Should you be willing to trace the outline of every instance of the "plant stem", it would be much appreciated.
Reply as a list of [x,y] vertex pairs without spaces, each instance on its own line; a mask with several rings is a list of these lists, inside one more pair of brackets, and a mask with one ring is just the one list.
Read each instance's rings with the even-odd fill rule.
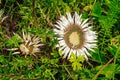
[[93,78],[92,80],[96,80],[99,75],[105,68],[106,67],[111,63],[109,62],[112,62],[114,58],[112,58],[101,68]]
[[49,72],[52,77],[53,80],[55,80],[55,79],[54,75],[50,72],[51,71],[47,69],[46,71]]
[[36,5],[37,0],[33,0],[32,5],[32,16],[34,20],[34,25],[36,25],[37,20],[36,19],[36,15],[35,11]]
[[72,77],[69,71],[63,63],[63,65],[64,67],[67,72],[70,76],[72,79]]
[[[120,51],[120,44],[118,48],[118,49],[115,54],[114,59],[114,66],[116,64],[116,60]],[[113,80],[114,80],[114,72],[113,74]],[[115,71],[115,66],[114,69]]]

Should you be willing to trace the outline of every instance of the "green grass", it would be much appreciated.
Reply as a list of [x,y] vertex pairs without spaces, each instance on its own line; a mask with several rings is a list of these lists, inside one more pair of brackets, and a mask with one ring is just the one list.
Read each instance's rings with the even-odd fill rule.
[[[50,80],[79,80],[77,79],[84,80],[119,80],[120,72],[120,24],[119,26],[120,20],[120,1],[118,0],[4,0],[0,0],[0,7],[4,12],[3,16],[1,17],[8,16],[4,21],[0,23],[0,79],[5,80],[14,79],[12,80],[21,79],[29,79]],[[93,30],[95,30],[98,34],[98,44],[97,42],[98,47],[95,50],[95,52],[90,52],[91,56],[88,61],[83,61],[83,57],[76,58],[73,54],[74,58],[70,60],[66,60],[62,59],[62,56],[58,55],[62,52],[56,48],[56,44],[59,42],[54,38],[55,35],[53,31],[54,27],[54,25],[61,15],[65,15],[67,11],[72,13],[76,11],[84,16],[81,17],[84,19],[89,18],[93,20],[93,26],[94,26]],[[46,46],[41,48],[41,52],[38,56],[37,58],[33,56],[25,56],[27,57],[20,55],[12,55],[12,51],[6,51],[6,48],[19,47],[19,42],[21,41],[17,39],[17,38],[13,33],[13,32],[21,35],[23,30],[30,33],[39,36],[42,40],[42,44],[43,42]]]

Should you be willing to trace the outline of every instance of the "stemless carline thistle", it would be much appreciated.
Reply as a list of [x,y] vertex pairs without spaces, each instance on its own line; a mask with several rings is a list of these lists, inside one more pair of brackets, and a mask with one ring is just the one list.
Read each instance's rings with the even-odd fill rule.
[[60,18],[61,19],[57,21],[55,25],[56,28],[54,30],[55,34],[57,34],[58,35],[57,40],[58,38],[59,45],[57,45],[62,52],[63,58],[67,58],[69,59],[71,55],[71,53],[73,53],[77,55],[77,56],[82,55],[84,55],[85,59],[88,60],[88,56],[90,56],[89,52],[87,51],[89,50],[94,51],[93,48],[94,48],[98,45],[96,45],[97,39],[97,35],[96,35],[97,33],[96,32],[91,30],[93,26],[91,24],[89,20],[90,19],[86,19],[84,20],[80,17],[82,17],[82,13],[81,15],[76,14],[78,13],[76,11],[75,14],[72,16],[69,12],[67,13],[66,14],[66,18],[65,16],[61,16]]
[[[7,49],[10,51],[16,51],[12,54],[18,54],[22,53],[24,55],[34,55],[35,57],[35,53],[39,53],[40,52],[40,48],[38,48],[44,44],[39,43],[41,42],[39,37],[35,36],[32,36],[28,33],[25,34],[23,31],[23,35],[21,38],[18,34],[14,34],[18,36],[18,38],[22,39],[22,41],[19,46],[19,48],[17,48]],[[19,51],[18,52],[18,50],[19,50]]]

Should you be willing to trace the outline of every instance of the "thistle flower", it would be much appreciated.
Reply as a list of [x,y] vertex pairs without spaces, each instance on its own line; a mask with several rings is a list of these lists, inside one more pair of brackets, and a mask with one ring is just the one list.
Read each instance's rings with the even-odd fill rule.
[[87,51],[89,50],[94,51],[93,48],[95,48],[97,45],[96,46],[97,38],[96,32],[91,30],[92,26],[93,27],[89,21],[87,20],[89,19],[87,19],[83,21],[84,20],[80,17],[83,15],[78,15],[76,11],[75,14],[73,16],[69,13],[66,13],[66,17],[64,16],[60,17],[60,20],[57,21],[55,25],[56,28],[54,30],[55,34],[56,34],[59,36],[57,37],[59,44],[58,46],[60,51],[62,51],[63,58],[67,58],[69,59],[71,55],[71,53],[73,53],[77,55],[75,56],[84,55],[85,59],[88,60],[88,56],[90,56],[89,52]]
[[39,37],[35,36],[32,36],[28,33],[25,34],[23,31],[23,35],[22,38],[18,35],[16,34],[18,37],[18,38],[22,39],[22,42],[19,46],[19,48],[17,48],[7,49],[10,51],[17,51],[12,54],[18,54],[22,53],[24,55],[34,55],[35,57],[35,53],[39,53],[40,51],[39,47],[43,45],[44,44],[40,44],[40,40]]

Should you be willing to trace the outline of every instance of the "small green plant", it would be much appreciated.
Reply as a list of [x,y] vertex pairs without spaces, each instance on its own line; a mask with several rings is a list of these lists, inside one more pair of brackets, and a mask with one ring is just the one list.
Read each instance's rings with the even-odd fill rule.
[[84,56],[82,55],[81,55],[77,57],[73,52],[72,54],[69,61],[73,64],[72,65],[73,70],[82,70],[82,64],[84,60]]

